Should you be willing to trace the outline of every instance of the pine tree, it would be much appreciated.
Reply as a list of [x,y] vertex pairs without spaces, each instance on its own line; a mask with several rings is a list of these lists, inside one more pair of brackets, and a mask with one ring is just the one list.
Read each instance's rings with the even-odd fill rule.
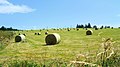
[[89,22],[87,28],[92,28],[90,23]]

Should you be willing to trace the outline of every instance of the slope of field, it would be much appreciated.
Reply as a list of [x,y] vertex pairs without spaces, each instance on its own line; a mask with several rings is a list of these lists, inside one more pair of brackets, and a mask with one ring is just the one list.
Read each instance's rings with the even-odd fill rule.
[[[93,62],[94,63],[96,59],[96,55],[101,52],[103,51],[102,43],[103,43],[105,39],[109,38],[113,38],[112,39],[113,44],[112,44],[116,51],[118,51],[118,52],[120,56],[120,29],[107,29],[93,30],[93,35],[86,36],[86,30],[80,29],[79,31],[73,30],[73,29],[69,31],[65,30],[51,30],[51,29],[47,32],[52,33],[56,33],[60,34],[61,38],[61,42],[59,44],[55,45],[51,45],[47,46],[45,43],[45,39],[46,35],[44,34],[46,31],[47,30],[42,30],[41,33],[41,35],[36,35],[33,33],[40,32],[39,30],[19,31],[15,32],[18,34],[21,33],[25,33],[26,35],[26,40],[24,42],[20,42],[16,43],[14,40],[14,38],[10,40],[10,44],[4,49],[0,51],[0,63],[1,63],[16,59],[23,60],[34,60],[38,62],[51,59],[59,59],[65,61],[63,62],[68,62],[76,60],[77,56],[78,55],[80,54],[91,57],[91,59],[89,59],[89,62]],[[85,59],[81,59],[79,60],[83,60]]]

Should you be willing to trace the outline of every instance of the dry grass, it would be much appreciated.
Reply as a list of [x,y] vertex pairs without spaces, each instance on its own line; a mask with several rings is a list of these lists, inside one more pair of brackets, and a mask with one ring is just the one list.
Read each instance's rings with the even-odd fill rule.
[[[4,63],[4,61],[8,62],[7,61],[14,58],[17,59],[23,60],[23,61],[27,59],[28,60],[33,60],[39,63],[39,62],[43,64],[41,65],[48,65],[48,66],[53,63],[57,63],[57,65],[59,65],[63,64],[64,67],[65,67],[67,63],[67,67],[68,65],[69,67],[70,61],[87,62],[85,63],[95,64],[99,65],[106,64],[110,66],[115,65],[115,66],[117,65],[119,66],[120,51],[119,47],[120,41],[120,35],[117,34],[120,34],[120,29],[108,29],[96,30],[98,31],[93,30],[94,32],[95,33],[91,36],[86,36],[86,30],[80,29],[78,30],[80,31],[72,30],[68,32],[67,30],[49,30],[49,33],[57,33],[61,35],[61,42],[57,45],[46,46],[45,44],[46,44],[44,39],[46,36],[47,35],[43,34],[40,36],[38,36],[34,35],[34,32],[39,32],[39,30],[25,31],[20,31],[15,33],[26,33],[26,41],[28,42],[22,42],[16,43],[15,44],[14,39],[9,40],[12,42],[4,49],[5,50],[0,51],[0,63]],[[107,62],[108,60],[104,61],[104,63],[103,62],[101,58],[96,59],[97,54],[101,53],[102,52],[107,51],[109,48],[113,50],[113,51],[108,52],[109,54],[104,58],[110,57],[108,56],[112,57],[110,58],[109,59],[109,63]],[[110,38],[114,39],[110,41],[109,39],[107,42],[107,39],[102,39],[105,41],[101,41],[102,38]],[[41,33],[47,32],[46,31],[46,30],[42,30]],[[102,33],[99,37],[98,35],[101,31]],[[51,61],[51,59],[56,59],[53,61]],[[80,54],[84,56],[83,57],[81,56],[80,58]],[[115,42],[115,43],[113,42],[114,40]],[[112,44],[109,43],[112,42]],[[102,44],[102,45],[99,44],[103,43]],[[100,46],[104,45],[103,46],[103,47]],[[111,47],[108,46],[111,45]],[[112,56],[110,56],[110,55],[114,55]],[[113,62],[110,61],[115,61]],[[104,54],[103,52],[102,54]],[[113,48],[115,49],[112,49]],[[114,58],[116,59],[113,59]],[[56,60],[57,59],[59,60]],[[42,63],[43,62],[45,63]],[[74,67],[74,64],[73,65]]]

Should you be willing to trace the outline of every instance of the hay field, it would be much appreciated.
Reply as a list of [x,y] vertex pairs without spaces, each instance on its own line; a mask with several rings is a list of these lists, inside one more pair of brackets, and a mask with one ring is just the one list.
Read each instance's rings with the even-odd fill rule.
[[[46,34],[45,36],[45,34],[46,30],[41,30],[43,31],[37,30],[31,30],[25,31],[27,30],[21,31],[16,31],[16,35],[14,37],[18,34],[21,33],[25,33],[26,35],[26,40],[24,42],[20,42],[16,43],[14,39],[14,38],[10,40],[10,44],[7,47],[0,51],[0,63],[7,63],[9,61],[17,59],[20,60],[30,60],[35,61],[39,63],[40,62],[45,64],[46,59],[47,60],[51,60],[55,59],[57,61],[63,61],[68,64],[71,62],[69,61],[81,60],[79,61],[84,61],[84,58],[77,58],[79,54],[85,55],[86,56],[91,58],[87,60],[89,61],[87,62],[94,63],[95,63],[96,59],[96,55],[101,52],[103,51],[102,43],[103,43],[105,39],[109,38],[113,38],[112,39],[113,44],[112,44],[115,49],[114,49],[120,56],[120,29],[102,29],[96,30],[92,29],[94,34],[86,36],[86,30],[81,29],[78,31],[73,29],[69,31],[65,30],[53,30],[51,29],[47,32],[52,33],[58,33],[61,37],[61,42],[58,44],[54,45],[50,45],[46,46],[45,41]],[[36,32],[41,32],[41,35],[35,35]]]

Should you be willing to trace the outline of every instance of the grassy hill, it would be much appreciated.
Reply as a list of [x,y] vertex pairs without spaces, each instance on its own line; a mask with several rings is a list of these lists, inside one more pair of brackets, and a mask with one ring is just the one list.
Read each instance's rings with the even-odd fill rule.
[[[62,29],[64,30],[53,30],[51,29],[47,32],[52,33],[56,33],[60,34],[61,38],[61,42],[59,44],[53,45],[46,45],[45,43],[45,39],[46,35],[44,33],[47,31],[45,30],[41,30],[43,31],[38,30],[34,30],[16,31],[16,35],[20,33],[25,33],[26,35],[26,39],[25,41],[16,43],[14,39],[15,37],[15,36],[11,39],[9,41],[9,45],[5,48],[0,51],[0,62],[2,67],[2,65],[6,65],[8,64],[12,65],[12,63],[18,64],[19,65],[21,61],[21,64],[25,62],[27,62],[24,64],[29,64],[37,65],[37,63],[42,67],[51,67],[53,64],[53,67],[59,66],[63,67],[70,66],[73,64],[73,66],[77,67],[77,65],[79,66],[76,62],[76,64],[70,62],[77,61],[82,61],[90,63],[95,64],[102,66],[104,63],[100,63],[96,60],[100,60],[97,58],[97,54],[98,54],[104,51],[104,49],[103,44],[104,44],[106,39],[111,39],[110,42],[115,53],[114,57],[115,56],[116,57],[115,60],[116,63],[114,63],[117,66],[120,66],[118,63],[120,63],[120,29],[107,29],[93,30],[93,35],[86,36],[86,30],[81,29],[78,31],[73,29],[69,31]],[[35,35],[36,32],[41,32],[41,35]],[[30,61],[36,62],[36,64],[29,62]],[[113,60],[112,58],[110,62],[110,63],[112,63],[114,62],[111,62]],[[106,59],[104,62],[106,63]],[[103,62],[103,60],[101,61]],[[14,64],[13,66],[15,66]],[[103,66],[105,66],[104,64]]]

